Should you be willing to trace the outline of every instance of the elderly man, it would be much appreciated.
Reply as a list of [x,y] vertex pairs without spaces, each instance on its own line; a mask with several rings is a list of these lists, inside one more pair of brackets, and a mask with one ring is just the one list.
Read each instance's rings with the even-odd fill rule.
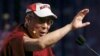
[[90,22],[88,22],[82,23],[82,21],[85,16],[89,11],[89,9],[84,9],[80,11],[79,12],[74,18],[72,22],[59,29],[56,30],[49,33],[48,32],[50,28],[53,23],[54,20],[58,18],[57,17],[55,14],[53,14],[50,8],[50,5],[49,4],[37,3],[33,3],[35,4],[31,4],[27,7],[25,19],[25,23],[17,27],[7,38],[8,39],[5,39],[4,43],[4,47],[3,47],[1,52],[1,56],[54,56],[54,55],[51,49],[51,46],[56,43],[61,39],[69,32],[74,29],[76,29],[84,27],[90,24]]

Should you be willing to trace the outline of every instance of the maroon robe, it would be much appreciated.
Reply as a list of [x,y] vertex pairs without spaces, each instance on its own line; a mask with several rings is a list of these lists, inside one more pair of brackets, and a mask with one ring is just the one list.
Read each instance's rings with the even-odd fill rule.
[[52,52],[51,48],[46,48],[40,51],[31,51],[29,52],[24,50],[23,39],[24,32],[22,28],[23,27],[18,27],[4,40],[4,44],[2,50],[0,52],[0,56],[54,56]]

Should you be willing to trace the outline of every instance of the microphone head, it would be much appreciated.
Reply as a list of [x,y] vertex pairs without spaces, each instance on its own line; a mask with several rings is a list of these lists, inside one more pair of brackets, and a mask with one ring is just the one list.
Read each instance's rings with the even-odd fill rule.
[[76,41],[75,42],[79,45],[81,46],[84,45],[85,41],[86,41],[84,37],[81,35],[76,39]]

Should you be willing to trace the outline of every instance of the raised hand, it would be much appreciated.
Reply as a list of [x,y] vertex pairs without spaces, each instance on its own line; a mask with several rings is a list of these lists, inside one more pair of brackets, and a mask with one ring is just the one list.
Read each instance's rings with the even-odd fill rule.
[[77,15],[76,15],[71,23],[73,29],[81,28],[86,26],[91,24],[89,23],[91,22],[87,22],[83,23],[82,21],[87,14],[88,12],[89,14],[89,9],[84,9],[80,11],[79,11]]

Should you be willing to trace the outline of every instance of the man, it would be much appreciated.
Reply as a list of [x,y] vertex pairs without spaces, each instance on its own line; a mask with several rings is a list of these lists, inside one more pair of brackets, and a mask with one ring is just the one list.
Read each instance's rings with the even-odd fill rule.
[[24,24],[17,27],[9,36],[5,41],[4,43],[4,47],[2,48],[1,55],[4,56],[54,56],[53,52],[52,54],[51,46],[56,43],[61,39],[69,32],[72,30],[84,27],[90,24],[90,22],[88,22],[82,23],[82,21],[85,16],[89,11],[89,9],[84,9],[79,12],[74,18],[72,22],[59,29],[56,30],[49,33],[48,32],[54,20],[58,18],[57,17],[55,14],[53,14],[50,8],[50,5],[48,4],[39,3],[35,3],[30,5],[29,5],[26,11],[25,22]]

